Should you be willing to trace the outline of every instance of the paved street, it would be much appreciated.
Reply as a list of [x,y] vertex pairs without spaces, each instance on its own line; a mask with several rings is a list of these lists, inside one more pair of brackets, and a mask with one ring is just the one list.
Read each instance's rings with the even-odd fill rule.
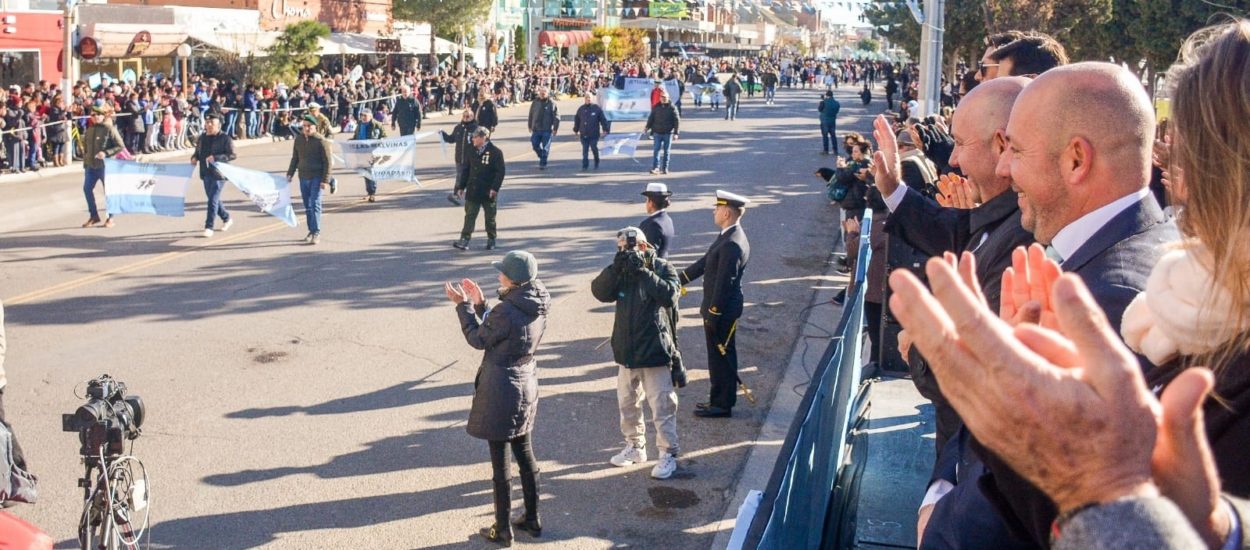
[[[471,276],[494,295],[496,272],[488,263],[512,248],[532,251],[554,300],[540,356],[540,410],[534,441],[542,475],[543,538],[518,533],[518,545],[569,548],[708,548],[735,491],[743,464],[775,393],[805,390],[779,385],[816,288],[831,283],[824,275],[836,217],[812,171],[833,161],[820,155],[815,90],[779,90],[776,106],[745,99],[737,122],[721,121],[722,111],[694,110],[688,98],[669,176],[648,176],[650,141],[641,141],[637,161],[606,158],[600,171],[582,174],[571,117],[580,101],[561,101],[562,125],[547,171],[539,171],[523,126],[527,106],[505,109],[496,142],[504,151],[509,173],[500,196],[500,250],[486,253],[480,225],[468,253],[452,249],[464,212],[448,203],[452,154],[427,139],[422,185],[383,183],[379,203],[365,203],[362,178],[340,172],[340,191],[326,202],[321,246],[302,245],[305,227],[291,228],[256,210],[232,187],[225,194],[236,223],[230,232],[202,239],[204,196],[197,177],[192,183],[185,219],[123,215],[113,229],[82,229],[81,173],[0,185],[0,204],[24,204],[52,196],[36,216],[0,212],[24,220],[0,233],[0,295],[5,301],[8,335],[6,409],[40,483],[41,502],[12,509],[70,547],[81,508],[77,434],[61,433],[61,416],[81,404],[74,387],[102,373],[112,374],[144,398],[149,414],[133,454],[145,462],[151,478],[153,548],[486,548],[477,530],[492,522],[487,444],[464,433],[479,353],[465,344],[442,283]],[[675,193],[672,210],[679,236],[673,260],[680,268],[697,259],[715,237],[711,194],[719,187],[754,199],[742,222],[753,246],[744,289],[747,306],[738,334],[743,379],[761,401],[753,407],[741,397],[733,419],[697,420],[690,413],[708,391],[696,284],[683,301],[679,340],[693,379],[680,393],[681,467],[673,480],[657,481],[648,476],[652,463],[622,470],[607,463],[620,444],[611,348],[612,306],[595,302],[589,282],[613,257],[616,230],[646,216],[639,193],[648,181],[665,181]],[[239,148],[240,166],[285,171],[292,145],[283,141]],[[869,128],[854,89],[842,88],[840,130]],[[810,322],[832,327],[837,310],[827,304],[810,309]],[[450,129],[455,119],[444,116],[424,129]],[[615,124],[614,132],[642,130],[637,122]],[[824,343],[812,348],[809,366],[817,360]]]

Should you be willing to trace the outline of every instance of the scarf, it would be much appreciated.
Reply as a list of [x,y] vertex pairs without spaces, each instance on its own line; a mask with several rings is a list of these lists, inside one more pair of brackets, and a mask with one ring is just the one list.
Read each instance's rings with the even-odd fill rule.
[[1250,328],[1250,320],[1243,320],[1241,325],[1231,331],[1227,328],[1235,322],[1236,313],[1250,309],[1250,303],[1232,304],[1232,298],[1225,289],[1215,287],[1208,268],[1194,256],[1203,252],[1204,248],[1197,247],[1187,250],[1173,250],[1164,255],[1149,276],[1145,290],[1132,301],[1124,313],[1121,332],[1126,343],[1134,351],[1145,356],[1155,365],[1162,365],[1179,356],[1192,356],[1215,351],[1227,342],[1221,340],[1231,334],[1240,334]]

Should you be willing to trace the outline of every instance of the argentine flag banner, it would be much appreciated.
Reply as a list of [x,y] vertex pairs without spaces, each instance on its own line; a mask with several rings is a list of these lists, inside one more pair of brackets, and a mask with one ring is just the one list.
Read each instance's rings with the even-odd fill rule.
[[247,196],[262,211],[278,218],[292,228],[298,225],[291,202],[291,194],[290,183],[283,177],[260,171],[242,168],[217,161],[214,165],[221,175]]
[[107,209],[110,214],[123,214],[138,213],[177,217],[184,216],[186,194],[195,166],[187,163],[173,163],[161,164],[105,159],[105,191],[107,202]]
[[597,95],[597,102],[605,114],[605,118],[610,121],[647,120],[651,110],[650,97],[650,91],[643,89],[624,91],[613,88],[599,88]]
[[419,139],[433,134],[433,132],[425,132],[421,134],[373,140],[356,140],[335,142],[338,147],[345,167],[375,181],[394,181],[417,182],[416,167],[416,144]]
[[630,158],[634,158],[640,137],[639,133],[626,133],[622,134],[610,134],[602,138],[600,147],[605,156],[625,156]]

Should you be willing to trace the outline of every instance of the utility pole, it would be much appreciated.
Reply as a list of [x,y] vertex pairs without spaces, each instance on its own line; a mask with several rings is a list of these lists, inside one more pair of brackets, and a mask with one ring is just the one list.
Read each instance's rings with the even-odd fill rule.
[[921,57],[919,91],[920,117],[936,114],[940,107],[940,91],[943,60],[944,0],[925,0],[924,4],[925,10],[922,18]]
[[64,0],[63,15],[63,46],[62,69],[62,94],[66,99],[66,104],[69,104],[70,91],[75,81],[74,60],[74,47],[73,40],[76,23],[76,14],[77,4],[76,0]]

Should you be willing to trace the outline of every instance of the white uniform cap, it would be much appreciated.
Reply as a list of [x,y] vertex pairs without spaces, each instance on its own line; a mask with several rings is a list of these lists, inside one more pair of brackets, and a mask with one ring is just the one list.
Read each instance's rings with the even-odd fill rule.
[[751,202],[748,198],[731,192],[720,190],[716,190],[716,205],[725,205],[742,208]]

